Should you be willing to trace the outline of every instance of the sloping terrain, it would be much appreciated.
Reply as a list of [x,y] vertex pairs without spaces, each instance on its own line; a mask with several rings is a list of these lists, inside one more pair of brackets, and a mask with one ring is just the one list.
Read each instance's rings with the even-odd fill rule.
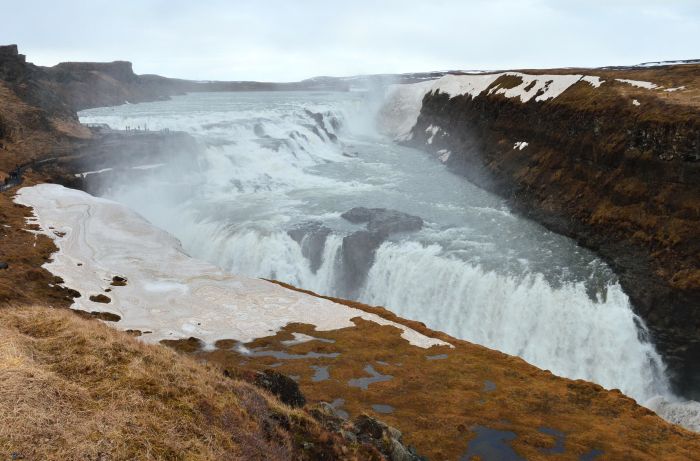
[[227,378],[217,369],[178,355],[163,347],[145,345],[96,321],[81,319],[70,311],[34,307],[0,309],[0,451],[5,458],[32,460],[119,460],[134,459],[209,460],[366,459],[384,459],[374,447],[348,442],[338,435],[330,432],[304,411],[285,406],[271,395],[241,380]]
[[[486,456],[481,450],[506,450],[523,459],[546,459],[551,452],[563,459],[602,455],[614,459],[693,459],[700,451],[700,436],[668,423],[618,390],[608,391],[595,384],[556,377],[519,359],[429,330],[420,323],[406,321],[381,309],[337,299],[328,301],[311,293],[229,274],[182,253],[179,242],[118,203],[54,185],[45,184],[19,190],[16,201],[32,206],[39,230],[54,240],[59,249],[45,267],[65,280],[65,285],[81,293],[72,307],[110,321],[112,326],[138,335],[145,342],[161,342],[210,363],[219,364],[229,376],[241,376],[241,369],[256,371],[275,370],[296,379],[311,402],[330,402],[338,415],[353,419],[368,412],[404,432],[406,442],[432,459],[457,459],[468,454]],[[480,439],[483,432],[508,439]]]
[[391,115],[402,114],[404,126],[391,126],[403,139],[436,155],[444,163],[477,184],[509,199],[515,208],[557,232],[571,236],[606,259],[619,275],[621,285],[652,332],[655,343],[669,364],[678,390],[695,398],[700,387],[700,309],[700,188],[700,67],[696,64],[647,68],[548,70],[453,76],[397,90]]

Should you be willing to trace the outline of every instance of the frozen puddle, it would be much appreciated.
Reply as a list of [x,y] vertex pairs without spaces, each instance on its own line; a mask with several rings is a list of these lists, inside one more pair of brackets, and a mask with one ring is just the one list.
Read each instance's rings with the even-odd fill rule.
[[[20,189],[15,202],[34,208],[35,217],[32,222],[40,225],[43,233],[54,240],[58,250],[44,267],[65,281],[65,285],[78,291],[83,295],[74,301],[72,308],[89,312],[107,312],[122,317],[115,325],[122,330],[147,330],[153,333],[140,337],[146,342],[193,337],[201,339],[211,348],[218,339],[233,339],[246,343],[258,338],[272,335],[289,323],[314,324],[319,332],[355,326],[351,319],[358,317],[384,325],[390,325],[402,330],[401,336],[415,346],[426,348],[447,343],[419,333],[407,327],[366,312],[285,288],[269,282],[227,273],[208,263],[187,256],[176,238],[151,224],[138,214],[118,203],[53,184],[43,184]],[[125,286],[109,286],[115,274],[129,281]],[[89,296],[104,293],[110,302],[92,302]],[[54,235],[52,228],[62,236]]]

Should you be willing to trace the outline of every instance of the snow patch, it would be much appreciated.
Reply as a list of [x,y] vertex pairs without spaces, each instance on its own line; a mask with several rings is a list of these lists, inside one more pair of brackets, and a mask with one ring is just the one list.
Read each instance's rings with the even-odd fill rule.
[[[43,233],[53,239],[58,250],[44,267],[65,281],[65,285],[79,291],[83,295],[75,300],[72,308],[90,312],[107,312],[119,315],[122,319],[113,325],[118,328],[153,332],[139,338],[150,343],[156,343],[163,339],[200,338],[210,347],[219,339],[233,339],[244,342],[271,335],[291,322],[314,324],[319,331],[353,327],[352,318],[358,317],[384,325],[394,326],[402,331],[401,336],[413,345],[424,348],[448,344],[441,340],[428,337],[408,327],[373,314],[285,288],[270,282],[227,273],[208,263],[187,256],[176,238],[151,224],[135,212],[118,203],[53,184],[41,184],[20,189],[15,199],[17,203],[32,207],[36,216],[28,221],[40,225]],[[104,293],[106,288],[112,288],[107,295],[111,300],[109,304],[96,303],[89,300],[90,295]],[[128,279],[127,286],[111,287],[110,282],[115,275]],[[60,237],[51,232],[50,227],[64,234]]]
[[112,169],[114,168],[105,168],[99,170],[93,171],[89,171],[81,173],[74,174],[75,177],[80,177],[84,178],[89,175],[98,174],[114,170]]
[[527,102],[534,98],[537,101],[543,101],[555,98],[560,95],[570,87],[582,79],[583,75],[531,75],[514,72],[502,74],[521,78],[522,82],[518,85],[512,88],[493,88],[489,94],[502,94],[509,98],[518,98],[523,102]]
[[679,86],[681,87],[669,88],[662,91],[669,92],[673,92],[683,90],[687,89],[686,88],[685,86]]
[[518,98],[524,103],[534,98],[536,102],[549,100],[557,97],[577,82],[584,81],[596,88],[605,81],[596,76],[572,75],[533,75],[516,72],[446,75],[438,79],[409,84],[397,84],[389,87],[378,117],[379,131],[400,142],[412,139],[411,129],[415,126],[422,107],[422,100],[426,94],[434,92],[444,93],[450,97],[467,96],[475,97],[481,94],[503,75],[521,77],[522,83],[513,88],[493,88],[492,93],[505,95],[510,98]]
[[658,87],[659,86],[655,84],[650,82],[634,80],[626,79],[614,79],[617,81],[631,85],[636,87],[648,89],[654,89]]
[[428,140],[427,139],[427,144],[432,144],[433,140],[435,136],[441,129],[440,127],[431,125],[425,129],[426,133],[430,133],[430,136]]
[[639,101],[637,99],[633,99],[632,104],[635,106],[639,106],[641,105]]
[[513,147],[513,149],[517,149],[522,150],[528,146],[529,144],[530,143],[523,141],[519,141],[521,142],[516,142]]
[[446,149],[441,149],[437,151],[438,157],[438,158],[442,163],[446,163],[449,159],[452,152]]
[[584,76],[580,79],[590,84],[594,87],[597,88],[601,86],[605,81],[606,80],[601,80],[601,78],[596,76]]

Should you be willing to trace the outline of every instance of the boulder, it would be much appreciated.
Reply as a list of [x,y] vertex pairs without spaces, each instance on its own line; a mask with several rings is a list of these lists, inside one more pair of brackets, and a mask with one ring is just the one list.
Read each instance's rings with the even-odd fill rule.
[[356,207],[342,214],[341,217],[354,224],[367,223],[367,230],[374,232],[379,232],[389,234],[400,232],[407,232],[420,230],[423,225],[423,220],[419,217],[398,211],[384,208],[374,208]]
[[297,382],[287,376],[272,370],[266,370],[256,374],[254,381],[255,385],[266,390],[275,395],[284,403],[293,407],[301,407],[305,405],[306,401],[298,386]]
[[312,272],[316,273],[322,263],[322,258],[326,240],[332,230],[325,226],[321,222],[315,221],[308,221],[298,225],[288,231],[288,235],[300,245],[303,256],[309,260]]

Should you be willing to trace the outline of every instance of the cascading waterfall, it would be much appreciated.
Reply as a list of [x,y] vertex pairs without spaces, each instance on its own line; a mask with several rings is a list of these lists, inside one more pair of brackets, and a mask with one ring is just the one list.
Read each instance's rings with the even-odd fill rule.
[[[446,171],[442,164],[419,152],[401,147],[368,132],[358,132],[358,127],[367,128],[366,94],[346,93],[280,93],[192,94],[169,101],[90,110],[80,114],[83,122],[106,123],[115,128],[137,125],[187,131],[197,138],[203,149],[197,154],[200,171],[186,174],[192,194],[184,198],[172,192],[183,185],[154,168],[147,179],[111,185],[109,194],[178,237],[189,253],[237,273],[280,280],[327,295],[342,294],[343,238],[364,228],[340,218],[340,214],[356,206],[393,208],[423,218],[427,223],[421,231],[388,236],[373,253],[373,261],[356,296],[362,302],[386,306],[401,316],[425,322],[429,327],[521,357],[558,375],[595,381],[608,388],[618,388],[673,421],[700,431],[699,404],[678,401],[670,393],[663,362],[647,339],[643,322],[633,314],[629,301],[605,264],[570,241],[510,213],[502,201]],[[289,230],[309,222],[322,231],[319,266],[315,268],[301,249],[311,234],[295,241]]]

